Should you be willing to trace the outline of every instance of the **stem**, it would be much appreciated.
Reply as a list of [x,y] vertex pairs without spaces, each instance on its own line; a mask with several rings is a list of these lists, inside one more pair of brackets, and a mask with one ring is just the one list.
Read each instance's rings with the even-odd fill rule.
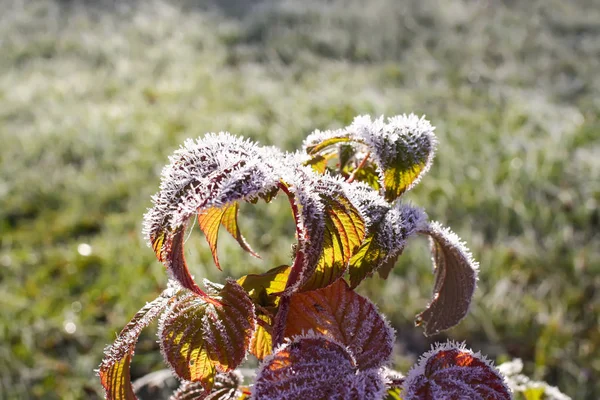
[[[303,266],[304,260],[304,252],[301,246],[298,246],[296,254],[284,292],[281,296],[278,311],[275,317],[273,327],[273,348],[283,343],[286,322],[290,304],[291,297],[291,293],[287,293],[287,289],[293,285],[297,281]],[[304,236],[304,232],[300,229],[299,218],[299,210],[295,200],[295,196],[291,193],[286,185],[282,181],[279,185],[279,187],[288,197],[296,225],[296,233],[299,245],[300,243],[300,238]]]
[[359,164],[357,167],[348,178],[346,181],[348,183],[352,183],[354,180],[358,171],[365,166],[368,159],[371,153],[369,151],[364,158]]

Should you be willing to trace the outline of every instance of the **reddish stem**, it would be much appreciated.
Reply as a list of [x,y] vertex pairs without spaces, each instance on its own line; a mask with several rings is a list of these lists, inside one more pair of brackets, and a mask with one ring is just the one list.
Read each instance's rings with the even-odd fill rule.
[[358,171],[366,165],[366,161],[367,162],[370,155],[370,152],[368,152],[364,158],[359,164],[357,167],[348,178],[346,181],[348,183],[352,183],[354,180]]
[[[280,299],[279,308],[274,320],[273,329],[273,347],[277,346],[283,342],[286,322],[291,298],[291,294],[287,293],[287,289],[291,287],[298,279],[304,263],[304,253],[300,246],[298,246],[294,262],[289,275],[285,290]],[[300,228],[299,219],[299,210],[295,200],[295,196],[290,192],[288,187],[282,182],[278,186],[288,196],[296,226],[296,234],[299,242],[304,233]]]

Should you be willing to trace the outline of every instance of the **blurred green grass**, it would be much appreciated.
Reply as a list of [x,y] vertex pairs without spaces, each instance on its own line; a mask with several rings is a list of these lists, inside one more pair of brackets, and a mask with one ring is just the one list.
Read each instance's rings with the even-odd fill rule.
[[[93,370],[100,364],[102,351],[131,316],[165,286],[166,274],[140,236],[141,218],[159,184],[159,174],[169,155],[185,138],[223,129],[292,151],[312,129],[344,126],[357,114],[390,115],[407,112],[426,114],[436,127],[440,144],[434,168],[407,197],[461,235],[481,264],[481,281],[470,315],[446,336],[464,341],[499,361],[520,356],[530,376],[548,381],[577,400],[600,398],[600,5],[593,0],[564,1],[413,1],[374,0],[367,6],[357,0],[295,1],[105,2],[6,0],[0,18],[0,318],[0,398],[95,399],[103,394]],[[246,257],[231,240],[222,240],[220,254],[225,273],[217,272],[199,231],[188,240],[186,254],[196,276],[217,280],[266,269],[289,261],[294,230],[285,201],[245,207],[240,224],[250,243],[263,255],[263,261]],[[388,316],[398,331],[396,366],[405,370],[429,344],[411,320],[427,303],[433,279],[426,244],[416,239],[401,258],[390,280],[370,279],[361,286]],[[151,328],[142,336],[131,373],[135,378],[163,366]]]

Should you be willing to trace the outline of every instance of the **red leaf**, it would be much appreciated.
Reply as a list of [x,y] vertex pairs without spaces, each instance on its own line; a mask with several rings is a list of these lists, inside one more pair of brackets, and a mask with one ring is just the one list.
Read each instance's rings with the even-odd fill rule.
[[386,390],[378,369],[360,370],[353,359],[344,346],[321,336],[311,335],[299,337],[277,349],[274,354],[266,358],[262,364],[253,388],[253,398],[258,399],[281,400],[293,399],[312,400],[328,400],[333,398],[352,400],[380,400]]
[[394,335],[393,331],[376,308],[369,300],[350,289],[344,280],[340,279],[330,286],[326,288],[304,293],[297,293],[292,296],[287,321],[285,336],[290,337],[314,331],[346,346],[356,361],[357,365],[360,369],[378,368],[386,363],[391,354],[394,341]]
[[512,398],[510,391],[506,385],[502,376],[491,363],[478,353],[474,353],[462,346],[451,342],[442,345],[438,345],[430,351],[424,354],[417,365],[410,371],[404,383],[402,392],[405,400],[434,400],[444,398],[455,399],[464,398],[475,399],[479,398],[493,400],[508,400]]
[[434,222],[430,224],[426,230],[419,232],[430,236],[435,272],[435,282],[432,300],[426,309],[416,317],[415,325],[425,324],[425,335],[431,335],[450,328],[458,324],[467,313],[475,290],[477,279],[478,265],[473,259],[471,254],[458,237],[451,230],[444,228],[438,223]]

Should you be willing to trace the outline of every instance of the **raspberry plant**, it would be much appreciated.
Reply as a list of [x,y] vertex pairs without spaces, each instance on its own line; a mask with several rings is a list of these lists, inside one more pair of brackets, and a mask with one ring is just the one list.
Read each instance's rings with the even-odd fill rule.
[[[452,342],[438,345],[424,355],[406,376],[387,368],[395,339],[393,330],[371,301],[355,292],[357,285],[375,273],[387,277],[411,236],[428,236],[433,257],[435,280],[431,302],[414,320],[428,336],[453,327],[467,314],[476,285],[478,266],[459,237],[436,221],[431,223],[423,209],[402,201],[402,194],[412,188],[430,168],[436,147],[434,129],[427,120],[411,114],[373,120],[366,116],[357,117],[349,127],[333,131],[315,131],[304,142],[302,151],[287,153],[224,133],[210,134],[195,141],[189,140],[171,156],[169,165],[164,168],[159,192],[153,198],[154,205],[145,216],[144,232],[159,261],[165,265],[170,278],[168,287],[160,296],[142,308],[108,349],[98,372],[108,399],[136,399],[128,372],[138,335],[153,319],[160,318],[158,335],[163,357],[183,383],[171,399],[409,399],[510,399],[512,395],[502,375],[482,356]],[[287,196],[297,231],[292,264],[277,267],[262,274],[251,274],[219,284],[204,280],[203,290],[192,277],[184,256],[184,236],[193,218],[197,219],[218,268],[217,246],[220,225],[224,226],[244,250],[256,256],[240,232],[238,221],[239,202],[269,202],[277,195]],[[250,352],[261,362],[255,381],[245,387],[236,369]]]

